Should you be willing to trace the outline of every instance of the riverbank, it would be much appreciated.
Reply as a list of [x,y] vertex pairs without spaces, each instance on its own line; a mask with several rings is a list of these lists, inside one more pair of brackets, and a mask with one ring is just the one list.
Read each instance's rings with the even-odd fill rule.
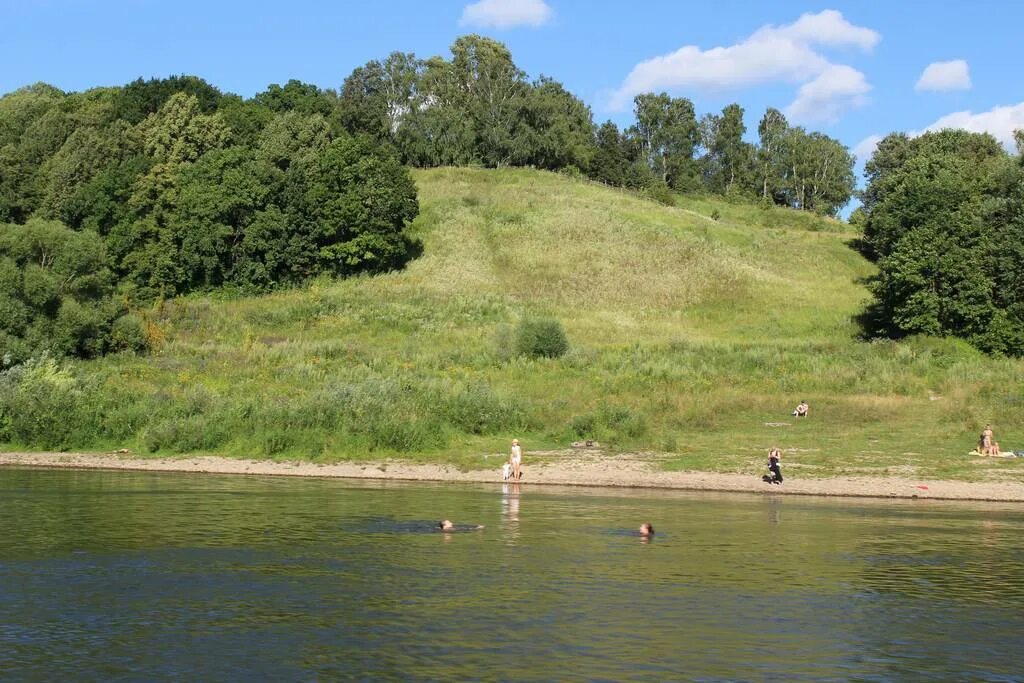
[[[946,480],[859,476],[804,479],[789,475],[783,485],[771,485],[760,481],[758,474],[661,471],[650,459],[638,454],[603,455],[597,452],[566,453],[558,458],[549,457],[524,467],[523,486],[544,485],[647,488],[798,495],[1024,502],[1024,482],[1007,480],[970,482]],[[462,471],[452,466],[395,461],[327,464],[249,460],[210,456],[189,456],[177,458],[153,458],[121,453],[0,453],[0,466],[46,467],[230,474],[481,483],[500,483],[499,464],[492,469]]]

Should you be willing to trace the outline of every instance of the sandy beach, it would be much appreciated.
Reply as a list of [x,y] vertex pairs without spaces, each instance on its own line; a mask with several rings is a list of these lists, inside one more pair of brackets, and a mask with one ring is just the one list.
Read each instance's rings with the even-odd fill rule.
[[[542,485],[648,488],[797,495],[1024,502],[1024,483],[1015,481],[972,482],[883,477],[794,478],[789,472],[783,485],[770,485],[759,480],[759,473],[661,472],[652,460],[640,454],[619,454],[611,457],[599,453],[574,451],[560,454],[548,453],[541,460],[524,464],[523,485],[535,486]],[[501,482],[500,461],[496,456],[494,469],[462,471],[453,466],[392,461],[328,464],[262,461],[210,456],[187,456],[171,458],[140,457],[129,453],[54,453],[0,453],[0,466],[71,468],[260,475],[455,482]]]

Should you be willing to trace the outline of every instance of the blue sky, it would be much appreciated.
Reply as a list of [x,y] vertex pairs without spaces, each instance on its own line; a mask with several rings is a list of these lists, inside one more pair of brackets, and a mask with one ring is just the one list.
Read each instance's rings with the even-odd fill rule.
[[596,0],[382,0],[356,3],[189,0],[0,0],[0,25],[5,28],[0,50],[0,93],[42,80],[66,90],[127,83],[137,77],[198,74],[223,90],[251,96],[269,84],[295,78],[336,89],[353,68],[397,49],[421,56],[444,55],[455,36],[473,32],[497,38],[509,46],[518,65],[532,77],[542,74],[558,79],[592,107],[596,121],[630,122],[629,99],[639,89],[663,90],[693,99],[699,115],[736,101],[745,107],[748,130],[753,133],[767,105],[786,111],[793,122],[828,133],[862,154],[870,151],[872,138],[895,130],[920,131],[937,124],[990,131],[1008,144],[1013,127],[1024,127],[1024,83],[1016,68],[1023,62],[1018,37],[1024,21],[1024,2],[984,0],[972,2],[727,2],[616,2]]

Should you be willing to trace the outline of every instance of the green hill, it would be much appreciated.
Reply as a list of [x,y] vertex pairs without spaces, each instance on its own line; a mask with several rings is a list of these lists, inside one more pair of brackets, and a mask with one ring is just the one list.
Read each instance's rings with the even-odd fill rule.
[[[991,422],[1003,447],[1024,447],[1024,432],[1017,424],[1024,363],[985,357],[957,341],[919,338],[901,342],[860,343],[853,319],[868,297],[862,281],[874,268],[847,245],[854,236],[844,224],[794,211],[683,197],[671,208],[587,181],[531,170],[438,169],[414,172],[422,210],[414,228],[424,244],[424,255],[400,273],[318,283],[306,288],[255,298],[192,297],[166,302],[151,314],[151,336],[161,342],[152,357],[116,356],[71,365],[79,397],[70,418],[53,425],[50,443],[24,438],[32,447],[130,447],[142,452],[216,452],[248,456],[324,460],[400,457],[452,462],[464,467],[491,466],[483,454],[504,452],[511,436],[521,437],[529,450],[565,448],[573,439],[592,438],[613,449],[651,451],[669,468],[748,471],[760,467],[770,445],[797,450],[788,459],[801,476],[880,472],[970,478],[1022,471],[1013,460],[973,464],[964,455],[986,422]],[[558,360],[530,360],[510,354],[510,331],[522,317],[557,317],[570,337],[570,352]],[[795,422],[789,412],[801,398],[811,403],[811,419]]]

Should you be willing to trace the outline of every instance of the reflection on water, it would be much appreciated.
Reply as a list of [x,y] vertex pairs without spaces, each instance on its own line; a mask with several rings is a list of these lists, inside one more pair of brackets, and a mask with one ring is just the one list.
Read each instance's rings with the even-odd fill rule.
[[[1024,680],[1024,657],[1018,654],[1024,623],[1024,512],[1016,506],[822,500],[685,493],[546,489],[511,483],[472,487],[111,472],[72,472],[0,469],[0,679],[330,679],[705,680]],[[435,533],[441,518],[487,527],[472,534]],[[643,543],[634,530],[647,520],[659,531],[653,543]]]

